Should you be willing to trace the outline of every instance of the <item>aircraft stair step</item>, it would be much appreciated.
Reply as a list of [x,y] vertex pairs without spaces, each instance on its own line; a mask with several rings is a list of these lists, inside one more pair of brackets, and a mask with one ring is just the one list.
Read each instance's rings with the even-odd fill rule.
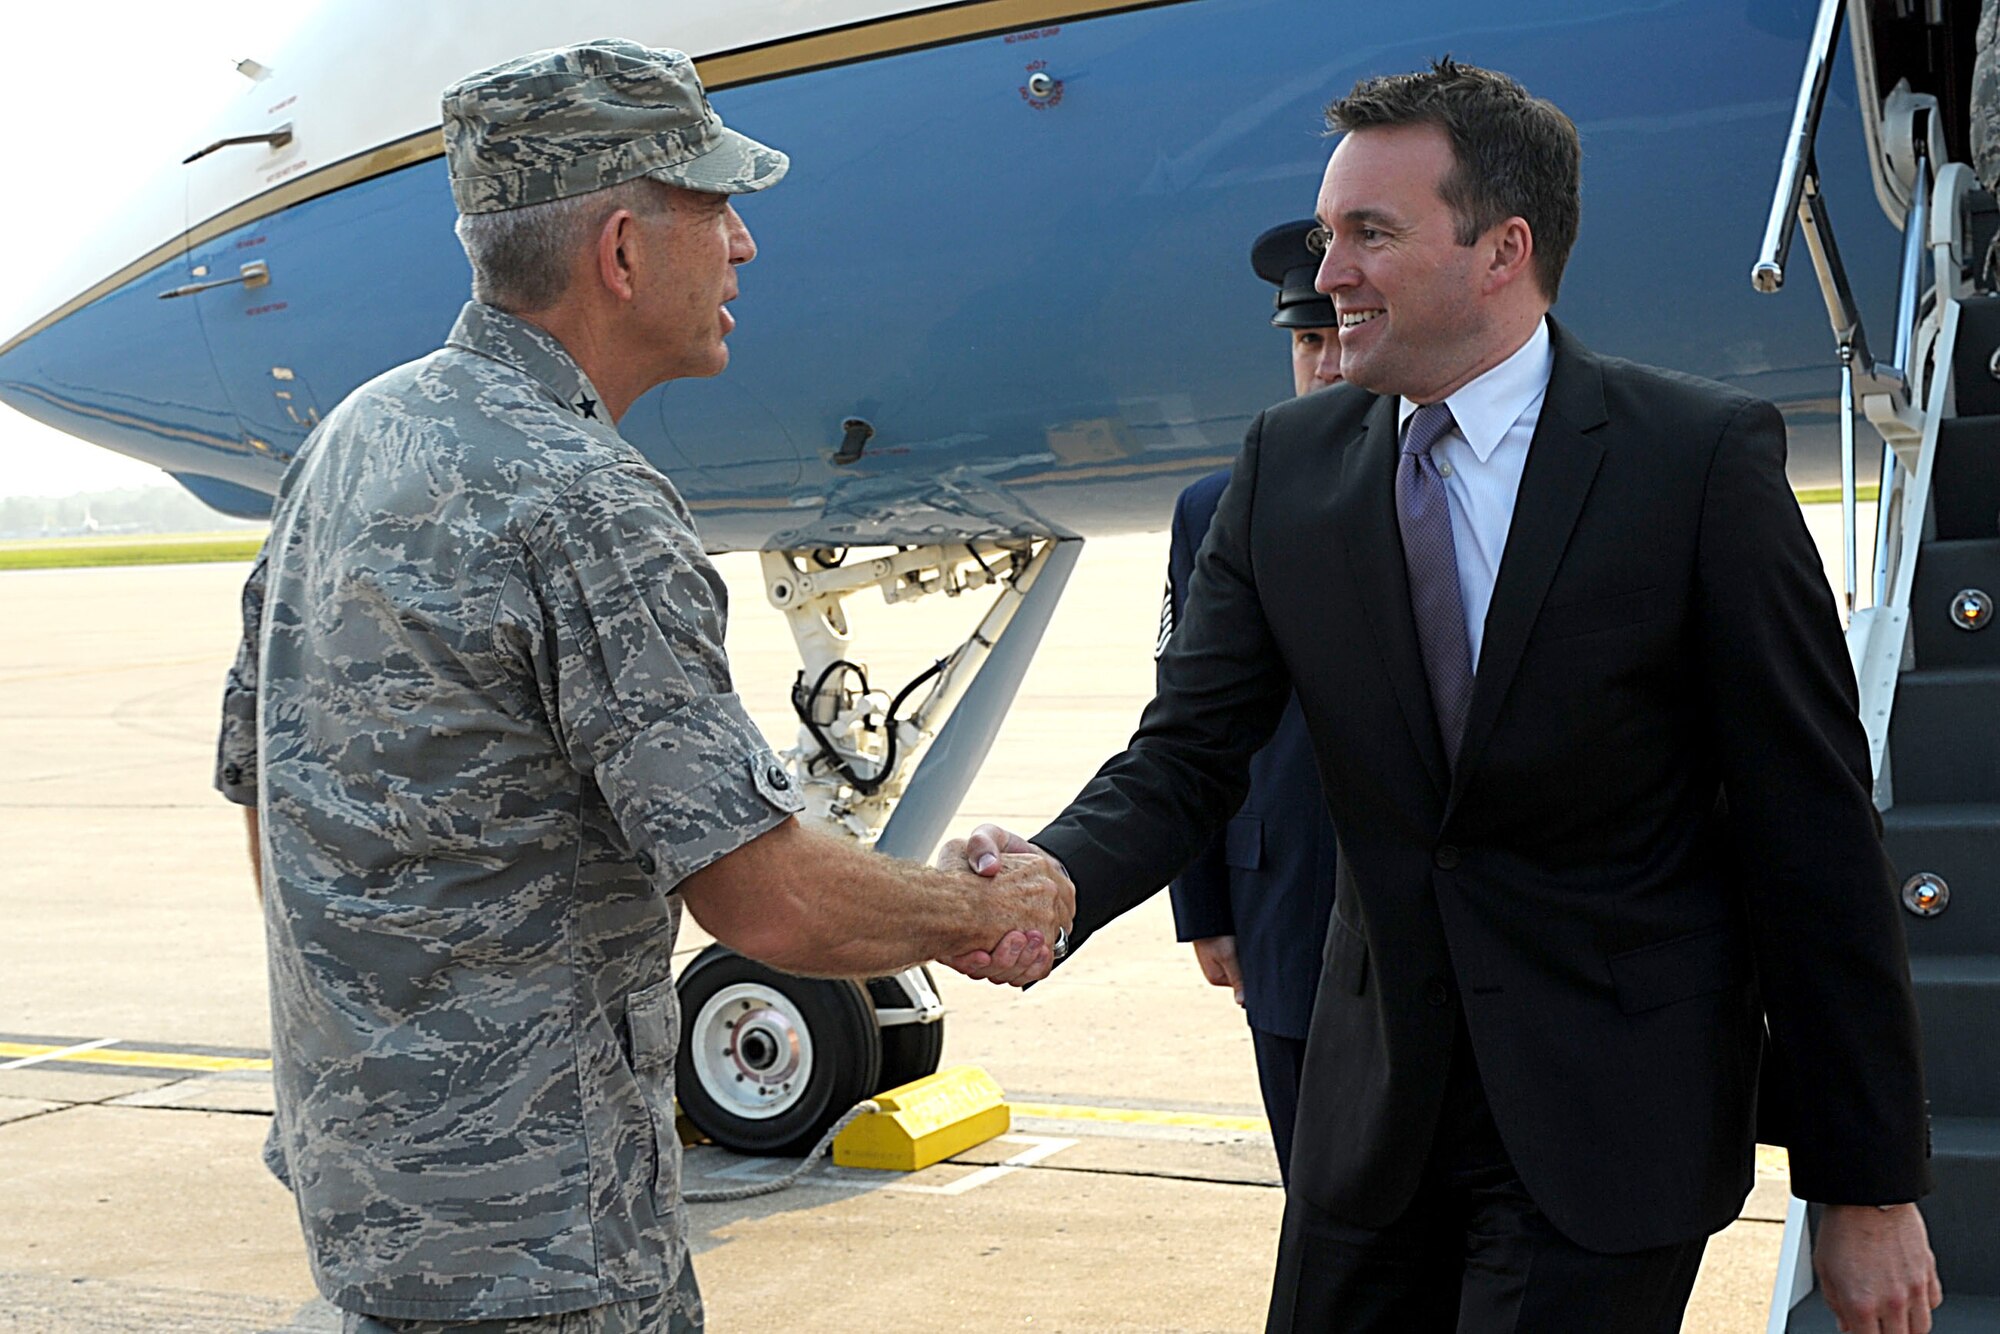
[[[1921,549],[1911,604],[1911,614],[1916,640],[1916,664],[1921,668],[2000,667],[2000,632],[1992,631],[1990,623],[2000,611],[2000,537],[1926,542]],[[1961,597],[1974,592],[1984,597]]]
[[1949,1290],[1955,1286],[1968,1292],[2000,1293],[2000,1202],[2000,1119],[1934,1118],[1932,1127],[1934,1190],[1922,1203],[1941,1278]]
[[[2000,413],[2000,378],[1993,375],[1991,358],[2000,348],[2000,296],[1974,297],[1962,303],[1954,366],[1957,411],[1960,418]],[[1983,250],[1978,259],[1984,260]]]
[[2000,802],[2000,668],[1949,668],[1906,671],[1899,680],[1890,732],[1891,776],[1896,803],[1969,802]]
[[1936,520],[1935,540],[1990,539],[2000,534],[2000,416],[1961,416],[1941,423],[1931,492]]
[[[1963,1295],[1947,1289],[1945,1304],[1933,1313],[1933,1334],[2000,1334],[2000,1297]],[[1787,1334],[1834,1334],[1838,1327],[1830,1310],[1815,1291],[1794,1309],[1786,1326]]]
[[1996,1059],[1994,1035],[2000,1032],[2000,954],[1912,957],[1911,974],[1923,1037],[1926,1088],[1933,1114],[1939,1117],[2000,1117],[2000,1059]]
[[1884,814],[1884,844],[1902,886],[1919,874],[1929,873],[1943,880],[1949,894],[1942,910],[1930,918],[1906,913],[1902,919],[1912,956],[1968,955],[1988,951],[2000,954],[2000,804],[1916,804],[1900,802]]
[[[1976,188],[1968,191],[1964,201],[1963,231],[1966,238],[1961,274],[1964,279],[1992,291],[1983,278],[1988,248],[2000,231],[2000,201],[1989,191]],[[1994,411],[1999,409],[1980,408],[1979,411]]]

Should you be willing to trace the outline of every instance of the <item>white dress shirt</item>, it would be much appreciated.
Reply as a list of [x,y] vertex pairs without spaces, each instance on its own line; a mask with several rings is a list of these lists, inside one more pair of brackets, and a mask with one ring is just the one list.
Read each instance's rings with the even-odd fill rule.
[[[1553,347],[1547,324],[1543,319],[1519,350],[1445,399],[1456,425],[1442,436],[1431,452],[1447,494],[1458,574],[1473,668],[1477,671],[1486,620],[1508,536],[1519,487],[1553,367]],[[1405,398],[1399,402],[1399,433],[1419,405]]]

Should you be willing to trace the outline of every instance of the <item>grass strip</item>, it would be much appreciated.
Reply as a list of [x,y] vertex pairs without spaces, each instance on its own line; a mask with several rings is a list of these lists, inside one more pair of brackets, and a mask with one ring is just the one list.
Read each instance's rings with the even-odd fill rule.
[[[85,537],[51,540],[0,541],[0,571],[17,570],[234,562],[253,561],[264,539],[261,530],[243,534],[172,535],[156,537]],[[1838,502],[1841,490],[1837,487],[1799,488],[1794,492],[1802,505]],[[1857,501],[1876,502],[1877,486],[1858,487]]]
[[15,570],[232,562],[245,562],[254,559],[263,541],[261,532],[242,536],[208,537],[166,537],[151,539],[100,541],[87,539],[45,543],[0,545],[0,571]]
[[[1801,505],[1835,503],[1841,501],[1841,487],[1835,486],[1794,489],[1798,500]],[[1857,487],[1856,498],[1858,503],[1872,503],[1878,501],[1879,487],[1871,484]]]

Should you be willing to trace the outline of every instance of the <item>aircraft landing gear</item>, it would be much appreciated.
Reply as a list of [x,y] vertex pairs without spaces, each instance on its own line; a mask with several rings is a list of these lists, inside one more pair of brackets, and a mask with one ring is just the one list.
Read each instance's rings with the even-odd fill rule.
[[[1026,538],[908,549],[848,563],[846,554],[817,550],[763,552],[767,596],[789,619],[803,664],[792,698],[801,723],[798,746],[784,756],[807,803],[805,817],[891,856],[927,857],[943,834],[994,739],[1080,551],[1078,540]],[[682,1110],[696,1127],[726,1149],[771,1156],[803,1155],[856,1101],[936,1071],[942,1053],[944,1008],[924,967],[863,983],[791,977],[716,944],[700,952],[678,980],[683,1030],[676,1080]],[[967,639],[893,697],[870,687],[841,606],[850,595],[874,587],[893,605],[939,592],[951,597],[990,585],[1000,589],[993,605]]]
[[[927,967],[921,967],[895,977],[872,979],[866,987],[875,1009],[881,1048],[881,1069],[877,1091],[895,1088],[938,1070],[944,1040],[943,1007],[932,987],[932,977]],[[920,1005],[912,1009],[906,989],[913,981],[924,994]],[[937,1018],[927,1022],[922,1016],[929,1013],[934,1005]]]
[[714,944],[697,955],[678,981],[684,1029],[677,1067],[677,1092],[683,1113],[713,1139],[736,1152],[796,1157],[810,1150],[827,1126],[854,1104],[878,1090],[882,1049],[869,994],[855,981],[790,977]]

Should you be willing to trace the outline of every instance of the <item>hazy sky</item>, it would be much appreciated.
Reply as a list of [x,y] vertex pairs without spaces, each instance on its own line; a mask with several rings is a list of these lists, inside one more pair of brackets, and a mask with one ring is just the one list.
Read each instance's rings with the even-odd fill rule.
[[[8,64],[8,97],[13,111],[0,134],[0,179],[8,182],[7,205],[0,214],[0,308],[11,326],[0,331],[0,342],[15,333],[13,314],[40,271],[91,236],[95,225],[146,175],[189,152],[208,115],[246,86],[233,65],[244,57],[266,60],[312,5],[292,0],[102,0],[89,6],[0,4],[0,49],[23,57]],[[124,486],[172,483],[159,470],[51,430],[0,404],[0,495],[55,495]],[[133,175],[121,179],[107,173],[128,167]]]

